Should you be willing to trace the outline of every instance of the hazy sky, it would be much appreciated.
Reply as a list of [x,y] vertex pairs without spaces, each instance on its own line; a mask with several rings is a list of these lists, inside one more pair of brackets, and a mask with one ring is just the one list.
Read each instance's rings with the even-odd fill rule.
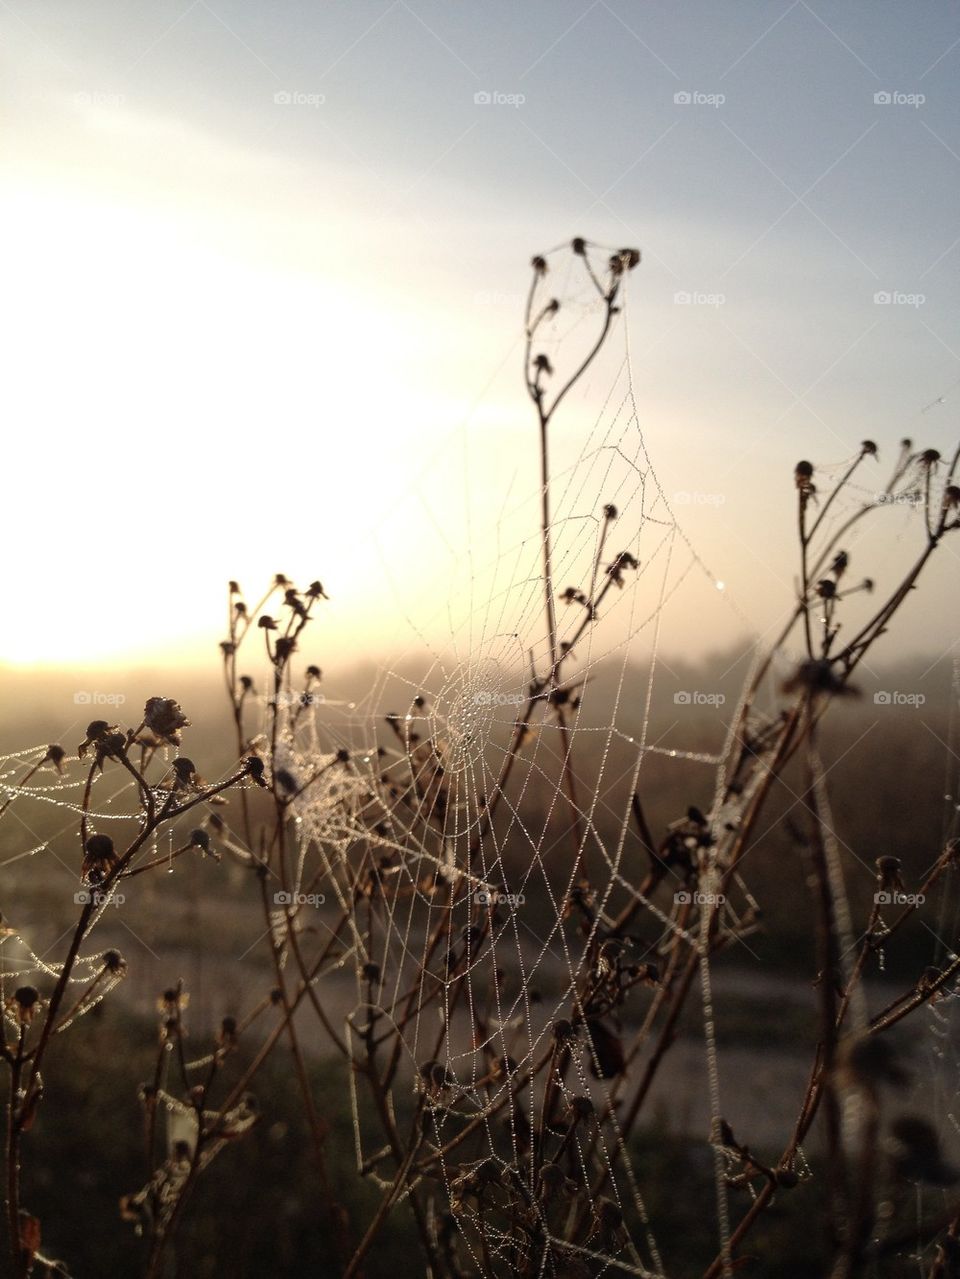
[[[960,8],[954,1],[725,3],[441,3],[428,0],[331,3],[3,0],[2,397],[7,425],[3,661],[137,661],[198,652],[221,637],[224,580],[238,576],[251,594],[277,569],[305,581],[320,576],[331,596],[322,641],[332,653],[359,655],[417,641],[409,613],[438,641],[488,588],[482,569],[535,532],[536,434],[520,376],[522,314],[530,254],[576,235],[642,248],[624,324],[557,429],[557,468],[572,467],[605,399],[625,396],[624,339],[628,331],[639,424],[663,491],[730,602],[703,622],[695,594],[678,600],[673,647],[716,648],[749,625],[763,629],[788,606],[794,569],[792,469],[799,456],[836,464],[873,436],[887,465],[902,434],[947,451],[960,421],[960,226]],[[956,548],[947,547],[902,634],[910,645],[942,650],[960,630]],[[897,510],[891,542],[908,546],[918,530]],[[888,552],[857,569],[883,580]]]

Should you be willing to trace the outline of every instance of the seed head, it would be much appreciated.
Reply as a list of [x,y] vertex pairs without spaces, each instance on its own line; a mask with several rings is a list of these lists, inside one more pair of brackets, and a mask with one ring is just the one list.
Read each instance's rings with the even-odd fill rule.
[[904,892],[904,884],[901,873],[902,864],[899,858],[892,856],[880,856],[875,862],[878,874],[878,880],[882,889],[888,892]]
[[33,1020],[41,1005],[40,994],[33,986],[26,986],[16,989],[12,999],[8,1001],[8,1007],[13,1012],[21,1026],[28,1026]]

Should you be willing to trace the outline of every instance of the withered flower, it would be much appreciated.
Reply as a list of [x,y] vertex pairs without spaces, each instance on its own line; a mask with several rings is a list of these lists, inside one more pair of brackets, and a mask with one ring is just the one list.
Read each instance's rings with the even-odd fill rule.
[[85,854],[81,869],[81,876],[84,882],[94,885],[102,883],[116,865],[118,858],[111,838],[103,834],[93,834],[86,840]]
[[145,724],[157,738],[175,746],[179,745],[181,740],[180,730],[191,723],[184,714],[180,706],[174,699],[159,697],[151,697],[146,703],[143,716]]
[[639,562],[631,553],[624,551],[619,554],[606,570],[607,576],[621,589],[624,585],[623,573],[625,569],[639,569]]
[[66,752],[64,748],[57,744],[50,744],[47,749],[43,762],[52,764],[61,775],[64,771],[64,762],[66,758]]
[[84,758],[90,745],[94,744],[106,735],[117,731],[117,725],[111,726],[104,720],[96,720],[87,725],[85,740],[78,746],[78,758]]
[[14,1015],[21,1026],[29,1026],[42,1006],[42,1001],[39,993],[33,986],[25,986],[17,989],[7,1001],[7,1008]]
[[190,758],[180,756],[172,762],[172,769],[175,775],[174,789],[184,789],[193,790],[202,784],[202,780],[197,773],[194,763]]
[[264,775],[264,761],[257,756],[248,756],[245,763],[246,772],[260,788],[268,786]]
[[902,863],[896,856],[881,856],[874,861],[878,872],[878,881],[881,889],[887,892],[903,893],[905,888],[901,873]]
[[275,653],[276,663],[281,664],[285,663],[296,649],[297,646],[296,641],[292,636],[279,636],[276,642]]

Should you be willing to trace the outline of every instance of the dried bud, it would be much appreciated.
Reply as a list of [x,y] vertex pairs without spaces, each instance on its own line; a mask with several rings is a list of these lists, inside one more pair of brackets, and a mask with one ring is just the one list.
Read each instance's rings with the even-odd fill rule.
[[881,888],[888,892],[902,893],[904,889],[904,882],[901,875],[902,864],[900,860],[893,856],[881,856],[874,861],[878,872],[878,878]]
[[264,775],[264,761],[257,756],[247,756],[245,763],[246,774],[250,776],[257,785],[265,788],[267,785]]
[[21,1025],[29,1025],[32,1021],[41,1004],[39,992],[33,986],[26,986],[16,989],[12,1001],[8,1001],[8,1005],[14,1013]]
[[146,703],[143,715],[146,726],[161,740],[178,746],[181,740],[179,730],[190,723],[175,700],[161,697],[151,697]]
[[82,878],[91,884],[99,884],[104,880],[116,864],[117,858],[112,840],[108,835],[96,834],[86,839],[85,854],[81,869]]

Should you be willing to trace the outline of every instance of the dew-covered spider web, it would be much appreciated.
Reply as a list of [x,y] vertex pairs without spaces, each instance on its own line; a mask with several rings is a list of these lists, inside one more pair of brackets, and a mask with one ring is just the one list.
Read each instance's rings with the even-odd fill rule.
[[[693,617],[702,640],[732,614],[746,635],[753,621],[726,588],[723,568],[698,552],[671,507],[644,438],[631,367],[626,310],[633,264],[584,270],[583,254],[549,253],[535,284],[528,382],[549,401],[603,341],[548,423],[547,483],[540,470],[536,395],[527,404],[530,443],[515,466],[484,473],[481,502],[470,503],[468,466],[463,526],[446,527],[447,570],[413,601],[404,584],[394,591],[396,650],[360,696],[338,696],[335,672],[305,686],[291,663],[272,694],[270,664],[252,656],[247,747],[265,767],[290,829],[282,871],[243,826],[236,802],[189,812],[145,845],[141,859],[173,864],[201,828],[215,853],[242,868],[270,862],[268,941],[292,983],[308,974],[308,997],[349,1066],[350,1106],[358,1171],[377,1185],[390,1207],[411,1206],[444,1274],[677,1275],[664,1216],[663,1170],[641,1138],[648,1115],[680,1090],[693,1097],[694,1136],[713,1183],[713,1199],[697,1208],[714,1242],[719,1274],[732,1273],[731,1234],[788,1142],[790,1125],[751,1163],[752,1133],[730,1129],[714,995],[715,954],[748,945],[762,916],[738,833],[776,763],[781,723],[775,695],[793,660],[772,664],[763,698],[719,700],[679,684],[671,662]],[[5,859],[0,870],[41,853],[59,858],[58,841],[85,814],[94,833],[136,822],[137,782],[111,765],[89,779],[33,746],[0,759],[0,803],[16,800],[28,833],[31,808],[57,807],[65,825]],[[960,1031],[953,978],[922,1010],[924,1062],[913,1091],[953,1151],[960,1151]],[[926,473],[912,460],[888,490],[855,477],[831,510],[827,530],[840,530],[864,502],[897,507],[898,539],[915,532]],[[19,1025],[13,988],[56,979],[61,970],[13,919],[5,919],[3,996],[8,1024]],[[88,941],[70,978],[69,1021],[96,1006],[123,975],[124,965]],[[847,975],[866,923],[848,902],[846,848],[828,835],[825,849]],[[959,834],[960,675],[955,669],[946,736],[942,848]],[[956,878],[937,878],[930,971],[949,970],[960,922]],[[686,1050],[674,1075],[673,994],[686,983],[699,1010],[695,1058]],[[411,488],[386,540],[385,579],[397,527],[436,523],[427,494]],[[156,795],[172,793],[171,769],[186,747],[157,743]],[[802,1139],[776,1167],[802,1181],[814,1177]],[[120,881],[95,910],[89,933],[139,881]],[[825,769],[811,783],[820,816],[832,833]],[[709,733],[700,718],[662,714],[700,698],[712,713]],[[824,488],[851,465],[844,458],[816,466]],[[863,1032],[870,1016],[859,996],[851,1002],[851,1023]],[[97,890],[90,876],[75,886],[79,905]],[[185,1110],[168,1092],[171,1132]],[[748,686],[764,658],[761,647],[745,671]],[[555,288],[562,305],[536,320]]]

